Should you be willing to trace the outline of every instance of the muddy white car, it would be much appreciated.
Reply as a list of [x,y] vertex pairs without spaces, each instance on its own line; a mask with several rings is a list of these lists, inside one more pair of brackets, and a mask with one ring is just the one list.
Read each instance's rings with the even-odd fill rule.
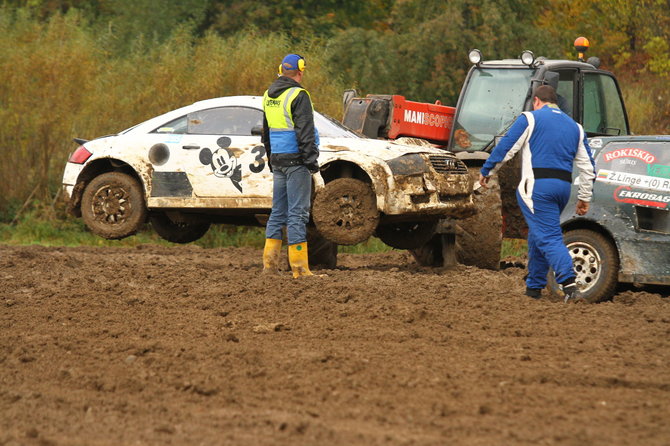
[[[80,145],[71,155],[64,171],[63,188],[71,211],[82,218],[91,231],[104,238],[119,239],[133,234],[148,220],[159,235],[172,242],[185,243],[202,238],[212,223],[255,225],[264,224],[271,209],[272,177],[260,136],[262,128],[262,97],[238,96],[205,100],[161,115],[116,134],[88,141],[76,139]],[[315,122],[321,138],[319,161],[320,172],[314,175],[313,224],[320,236],[335,244],[356,244],[376,233],[385,243],[398,248],[408,249],[421,244],[432,234],[431,228],[440,218],[468,216],[474,212],[471,196],[472,184],[466,166],[449,153],[432,147],[408,146],[386,141],[362,138],[325,115],[315,113]]]

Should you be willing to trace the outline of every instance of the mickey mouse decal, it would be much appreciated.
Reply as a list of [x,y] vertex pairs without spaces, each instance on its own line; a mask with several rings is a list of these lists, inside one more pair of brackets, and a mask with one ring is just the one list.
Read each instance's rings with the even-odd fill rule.
[[231,143],[231,138],[223,136],[217,140],[218,149],[213,152],[208,148],[203,148],[199,155],[200,162],[204,165],[210,165],[215,176],[221,178],[229,178],[235,187],[242,193],[241,178],[241,166],[232,151],[228,149]]

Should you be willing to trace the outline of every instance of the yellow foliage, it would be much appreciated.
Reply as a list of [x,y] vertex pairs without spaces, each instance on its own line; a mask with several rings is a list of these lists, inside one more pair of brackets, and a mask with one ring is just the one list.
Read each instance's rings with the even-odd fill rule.
[[0,64],[0,146],[3,167],[0,171],[0,209],[11,201],[22,201],[37,187],[38,197],[52,196],[59,187],[63,168],[70,153],[76,148],[71,138],[78,137],[88,139],[117,132],[157,115],[202,99],[232,95],[260,95],[276,77],[276,67],[287,52],[298,52],[306,57],[307,69],[303,84],[311,93],[317,109],[340,118],[343,85],[327,71],[327,57],[318,41],[294,48],[285,37],[274,35],[239,34],[226,39],[210,34],[196,40],[185,32],[178,32],[164,44],[149,46],[139,39],[130,55],[114,58],[109,56],[101,40],[94,37],[76,13],[55,16],[44,24],[23,16],[0,19],[0,46],[4,49]]

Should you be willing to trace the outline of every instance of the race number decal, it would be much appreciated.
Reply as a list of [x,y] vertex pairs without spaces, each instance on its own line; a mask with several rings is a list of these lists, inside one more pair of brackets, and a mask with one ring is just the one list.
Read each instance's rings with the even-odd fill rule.
[[265,162],[264,157],[266,153],[265,147],[261,145],[254,147],[251,151],[252,154],[255,154],[254,163],[249,164],[249,170],[254,173],[259,173],[263,170],[265,166]]

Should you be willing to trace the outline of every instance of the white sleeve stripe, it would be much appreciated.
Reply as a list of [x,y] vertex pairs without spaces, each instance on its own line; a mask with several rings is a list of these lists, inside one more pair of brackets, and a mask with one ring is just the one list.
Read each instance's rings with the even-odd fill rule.
[[595,175],[594,169],[589,155],[583,142],[584,132],[582,126],[578,124],[580,132],[579,146],[575,158],[575,162],[576,166],[579,170],[579,176],[578,199],[582,201],[589,202],[592,196],[593,182]]
[[527,112],[524,112],[528,121],[528,125],[524,131],[507,153],[501,162],[497,164],[491,169],[490,174],[491,175],[495,174],[501,167],[504,164],[508,161],[526,144],[529,139],[534,127],[534,118],[532,114]]

